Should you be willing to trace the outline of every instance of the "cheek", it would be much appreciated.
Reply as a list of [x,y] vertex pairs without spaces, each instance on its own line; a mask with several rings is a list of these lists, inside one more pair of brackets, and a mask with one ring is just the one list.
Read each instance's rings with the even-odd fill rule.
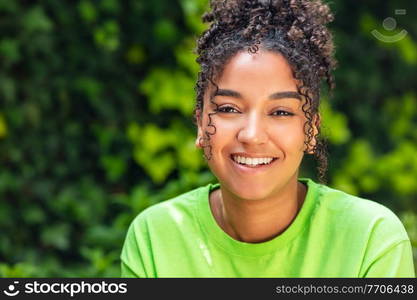
[[294,152],[304,152],[304,147],[305,135],[302,122],[294,122],[294,123],[281,126],[276,126],[269,132],[272,132],[271,136],[274,142],[278,145],[284,150],[289,153]]
[[[214,152],[221,152],[227,145],[231,143],[235,140],[236,132],[236,126],[231,122],[220,122],[213,119],[212,125],[215,126],[215,134],[210,135],[210,143]],[[209,132],[213,132],[214,128],[209,126],[205,128]]]
[[[232,149],[230,148],[237,144],[234,143],[236,131],[235,127],[225,122],[216,121],[213,117],[212,119],[212,124],[216,127],[215,134],[209,136],[210,140],[206,143],[211,146],[211,159],[207,161],[207,163],[212,172],[218,177],[222,177],[226,175],[224,173],[227,163],[227,158],[226,153]],[[204,129],[209,132],[213,132],[213,127],[207,126]],[[206,147],[207,154],[209,157],[210,148]]]
[[[202,120],[201,132],[204,138],[205,142],[207,146],[211,146],[211,152],[213,156],[217,156],[219,151],[221,151],[225,144],[230,140],[231,131],[231,126],[226,126],[221,122],[217,121],[215,114],[210,117],[206,113]],[[208,155],[209,148],[207,147],[206,150]]]

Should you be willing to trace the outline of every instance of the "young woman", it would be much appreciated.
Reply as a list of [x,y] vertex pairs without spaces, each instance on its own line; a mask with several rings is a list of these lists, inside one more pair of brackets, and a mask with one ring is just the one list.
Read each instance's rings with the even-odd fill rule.
[[[334,66],[332,37],[325,25],[333,19],[328,7],[319,1],[295,0],[212,0],[211,11],[203,16],[203,20],[211,23],[210,28],[199,38],[197,50],[201,71],[196,85],[197,99],[195,114],[198,128],[196,146],[203,149],[209,167],[220,183],[207,185],[146,209],[134,220],[129,229],[121,256],[122,264],[122,276],[131,277],[415,277],[410,242],[402,223],[389,209],[377,203],[350,195],[323,185],[327,162],[323,141],[320,137],[320,117],[319,112],[320,84],[323,79],[333,88],[331,72]],[[314,156],[318,161],[319,184],[308,178],[298,178],[300,165],[305,154]]]

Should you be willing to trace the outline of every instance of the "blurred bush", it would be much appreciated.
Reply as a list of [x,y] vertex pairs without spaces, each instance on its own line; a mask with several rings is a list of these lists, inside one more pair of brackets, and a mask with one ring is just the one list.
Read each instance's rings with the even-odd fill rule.
[[[0,231],[0,275],[7,277],[119,277],[119,255],[127,228],[134,216],[148,206],[214,180],[204,164],[201,153],[194,149],[195,128],[191,116],[195,98],[193,88],[198,69],[193,51],[195,37],[204,29],[199,17],[207,5],[207,0],[143,1],[138,0],[20,1],[0,0]],[[415,1],[352,3],[341,1],[331,4],[337,18],[332,27],[335,35],[339,68],[336,73],[337,87],[333,97],[323,96],[324,131],[330,142],[329,185],[347,192],[377,201],[393,209],[402,219],[411,237],[417,259],[417,130],[417,108],[415,79],[417,75],[417,23],[411,13],[417,11]],[[408,15],[397,16],[398,27],[407,28],[408,36],[397,43],[387,44],[379,41],[369,33],[375,28],[386,34],[381,24],[386,16],[392,16],[397,8],[407,9]],[[301,175],[316,178],[314,162],[306,158]]]

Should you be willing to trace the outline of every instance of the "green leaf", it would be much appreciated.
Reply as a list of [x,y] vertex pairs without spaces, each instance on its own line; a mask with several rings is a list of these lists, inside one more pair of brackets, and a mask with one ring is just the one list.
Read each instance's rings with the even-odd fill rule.
[[157,114],[166,109],[176,109],[180,111],[186,116],[190,116],[194,107],[194,92],[193,87],[194,83],[192,79],[183,72],[179,71],[172,71],[165,69],[157,69],[159,68],[153,70],[143,82],[138,86],[141,92],[148,96],[148,100],[151,112]]
[[92,1],[83,0],[79,2],[78,7],[79,12],[81,16],[85,21],[89,22],[93,22],[97,20],[98,15],[97,11],[95,7],[91,2]]
[[70,243],[69,239],[70,229],[69,225],[64,223],[57,224],[52,224],[44,228],[41,235],[41,239],[44,246],[50,246],[56,248],[60,250],[65,250],[69,248]]
[[23,15],[22,14],[21,22],[26,31],[31,33],[40,32],[50,32],[53,28],[53,24],[49,18],[48,18],[43,9],[41,6],[35,6],[29,10]]
[[97,45],[101,48],[108,51],[112,52],[118,49],[120,44],[119,37],[119,27],[118,23],[114,20],[107,20],[100,26],[94,31],[94,39]]
[[160,19],[155,25],[153,29],[154,35],[158,42],[168,45],[169,44],[173,44],[177,39],[179,34],[175,26],[170,20],[166,19]]
[[348,125],[347,119],[345,115],[332,109],[330,105],[328,100],[323,99],[321,103],[320,110],[322,117],[322,131],[324,136],[332,143],[336,145],[346,144],[350,139],[351,135]]
[[7,125],[6,121],[1,113],[0,114],[0,138],[3,138],[7,136],[8,132]]
[[21,57],[19,44],[18,40],[14,39],[9,39],[5,38],[1,40],[0,41],[0,55],[7,63],[11,64],[15,63],[19,61]]

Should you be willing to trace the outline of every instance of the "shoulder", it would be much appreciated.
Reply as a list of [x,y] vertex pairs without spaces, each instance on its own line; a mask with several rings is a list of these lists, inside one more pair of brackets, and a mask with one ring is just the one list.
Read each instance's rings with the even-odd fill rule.
[[324,185],[317,184],[319,205],[318,214],[327,214],[337,223],[339,228],[343,228],[349,231],[354,230],[357,232],[366,233],[375,237],[375,238],[392,239],[391,242],[408,240],[408,236],[401,221],[392,210],[385,206],[372,200],[366,199],[346,193],[340,190]]
[[153,205],[147,208],[138,214],[131,224],[134,226],[143,226],[147,224],[158,225],[169,225],[174,222],[184,221],[193,217],[196,207],[198,201],[205,197],[210,188],[210,184],[199,187],[175,197]]

